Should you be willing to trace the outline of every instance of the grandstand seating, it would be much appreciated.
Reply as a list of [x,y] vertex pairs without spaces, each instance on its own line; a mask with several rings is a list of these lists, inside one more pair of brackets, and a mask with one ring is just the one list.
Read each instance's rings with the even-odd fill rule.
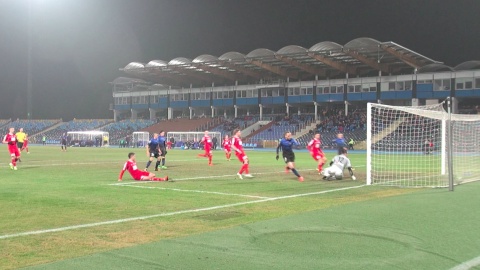
[[11,120],[9,119],[0,119],[0,127],[1,127],[9,123],[10,123]]
[[124,120],[117,122],[111,123],[103,127],[102,130],[103,131],[109,132],[109,142],[111,145],[115,145],[119,144],[119,141],[126,138],[127,135],[131,135],[135,131],[141,130],[153,125],[157,122],[152,120],[146,120],[138,119],[136,120]]
[[169,132],[170,131],[200,131],[203,129],[207,129],[219,123],[220,120],[217,118],[214,119],[208,118],[188,119],[178,118],[176,119],[166,120],[142,129],[141,131],[145,131],[151,133],[158,132],[162,130]]
[[35,143],[41,142],[42,136],[46,135],[47,139],[47,144],[57,144],[60,142],[60,138],[63,133],[70,131],[82,131],[93,130],[104,126],[114,121],[111,119],[73,119],[75,120],[63,123],[54,129],[41,133],[40,133],[35,136],[31,138],[31,141]]
[[58,119],[56,120],[16,120],[10,123],[9,126],[14,127],[18,132],[18,129],[23,128],[25,133],[27,133],[31,135],[33,135],[42,131],[60,122],[62,120]]

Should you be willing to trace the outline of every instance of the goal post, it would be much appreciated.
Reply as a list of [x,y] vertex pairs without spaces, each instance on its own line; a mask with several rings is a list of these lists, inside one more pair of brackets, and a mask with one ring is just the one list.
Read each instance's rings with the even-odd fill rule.
[[449,114],[444,108],[444,103],[417,107],[393,106],[371,103],[367,104],[367,162],[366,181],[369,186],[373,184],[408,187],[444,187],[451,186],[449,179],[454,179],[454,184],[480,180],[480,169],[477,165],[480,161],[480,115],[469,115]]

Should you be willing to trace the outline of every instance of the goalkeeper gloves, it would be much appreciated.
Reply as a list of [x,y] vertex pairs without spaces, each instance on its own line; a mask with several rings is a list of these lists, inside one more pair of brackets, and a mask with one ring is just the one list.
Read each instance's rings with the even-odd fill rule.
[[279,155],[276,155],[276,159],[278,162],[279,156]]

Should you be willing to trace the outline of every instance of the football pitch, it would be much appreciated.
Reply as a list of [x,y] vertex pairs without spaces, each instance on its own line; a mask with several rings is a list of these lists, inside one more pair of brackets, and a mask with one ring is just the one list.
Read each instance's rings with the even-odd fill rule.
[[[296,166],[306,181],[300,183],[292,173],[285,173],[283,161],[275,161],[275,152],[247,150],[254,178],[241,180],[234,177],[241,164],[234,156],[227,162],[221,149],[214,152],[214,166],[208,167],[206,159],[196,157],[200,150],[170,150],[167,156],[168,169],[158,172],[159,176],[168,175],[174,181],[164,182],[135,182],[126,171],[123,182],[116,181],[129,151],[137,152],[137,164],[142,169],[148,159],[144,149],[106,148],[71,148],[64,154],[59,147],[31,145],[31,155],[24,154],[16,172],[8,168],[8,154],[4,144],[0,149],[0,269],[305,269],[480,269],[480,182],[457,186],[454,192],[443,189],[412,189],[376,186],[365,186],[365,153],[349,153],[358,180],[323,181],[315,170],[315,163],[307,152],[296,152]],[[334,153],[326,153],[330,160]]]

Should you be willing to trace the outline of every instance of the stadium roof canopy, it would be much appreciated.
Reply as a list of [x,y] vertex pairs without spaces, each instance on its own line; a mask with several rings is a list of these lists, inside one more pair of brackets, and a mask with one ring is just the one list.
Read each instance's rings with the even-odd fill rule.
[[[236,52],[228,52],[218,57],[206,54],[191,59],[180,57],[168,61],[158,60],[153,60],[147,63],[132,62],[122,69],[125,73],[134,78],[169,86],[198,86],[221,85],[245,84],[271,81],[298,80],[312,80],[317,75],[319,79],[334,78],[345,78],[346,74],[350,76],[376,76],[380,70],[384,75],[393,74],[411,74],[416,70],[435,70],[439,68],[447,68],[442,63],[431,59],[393,42],[382,42],[369,38],[357,38],[343,45],[328,41],[318,43],[308,48],[295,45],[286,46],[277,51],[264,48],[255,49],[247,54]],[[467,68],[477,63],[466,64]]]

